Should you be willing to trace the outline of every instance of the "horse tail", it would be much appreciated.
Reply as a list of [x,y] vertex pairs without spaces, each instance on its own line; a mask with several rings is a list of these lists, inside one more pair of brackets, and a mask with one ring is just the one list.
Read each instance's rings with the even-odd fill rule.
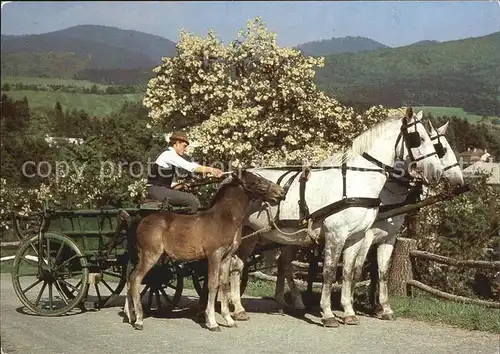
[[139,217],[132,217],[124,210],[120,210],[118,217],[120,223],[126,227],[127,251],[129,258],[129,263],[135,266],[138,261],[138,251],[136,239],[136,234],[137,228],[141,218]]

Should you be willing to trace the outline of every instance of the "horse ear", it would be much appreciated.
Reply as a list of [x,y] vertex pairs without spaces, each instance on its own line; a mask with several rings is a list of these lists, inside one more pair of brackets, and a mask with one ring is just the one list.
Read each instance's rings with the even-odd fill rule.
[[447,121],[444,125],[438,128],[437,131],[440,135],[444,135],[446,131],[449,124],[449,121]]
[[423,112],[421,109],[416,115],[416,119],[419,120],[421,120],[423,116]]
[[413,110],[411,106],[408,106],[406,110],[406,112],[405,116],[408,120],[412,118],[413,116]]

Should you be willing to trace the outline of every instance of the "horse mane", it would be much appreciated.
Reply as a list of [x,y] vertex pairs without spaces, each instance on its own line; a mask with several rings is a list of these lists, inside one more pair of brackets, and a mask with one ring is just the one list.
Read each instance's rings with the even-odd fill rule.
[[208,209],[212,208],[223,196],[225,191],[229,185],[231,185],[234,179],[235,178],[231,175],[230,175],[221,182],[216,190],[214,195],[211,200],[209,206],[206,208]]
[[402,117],[401,115],[391,115],[386,119],[376,124],[370,129],[363,132],[353,140],[351,146],[344,151],[343,152],[335,153],[331,156],[319,164],[324,166],[329,165],[341,164],[349,161],[355,157],[370,149],[376,141],[387,133],[387,128],[391,125],[399,121]]

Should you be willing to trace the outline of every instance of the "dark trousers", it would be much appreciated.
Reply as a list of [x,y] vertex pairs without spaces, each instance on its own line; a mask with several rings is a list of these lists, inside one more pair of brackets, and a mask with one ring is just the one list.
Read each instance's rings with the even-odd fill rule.
[[177,190],[172,189],[165,186],[156,185],[152,185],[147,187],[148,197],[149,199],[153,199],[162,202],[167,199],[169,204],[173,206],[184,207],[188,208],[190,213],[195,214],[200,207],[200,203],[198,198],[192,194],[185,192]]

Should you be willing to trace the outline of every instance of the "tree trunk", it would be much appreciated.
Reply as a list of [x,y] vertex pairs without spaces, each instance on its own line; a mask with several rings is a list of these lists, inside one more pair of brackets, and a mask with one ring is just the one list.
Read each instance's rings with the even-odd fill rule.
[[410,256],[410,252],[416,250],[416,240],[407,238],[400,238],[396,241],[392,257],[391,266],[389,271],[388,284],[389,292],[390,296],[399,295],[407,295],[407,281],[413,278],[412,265]]

